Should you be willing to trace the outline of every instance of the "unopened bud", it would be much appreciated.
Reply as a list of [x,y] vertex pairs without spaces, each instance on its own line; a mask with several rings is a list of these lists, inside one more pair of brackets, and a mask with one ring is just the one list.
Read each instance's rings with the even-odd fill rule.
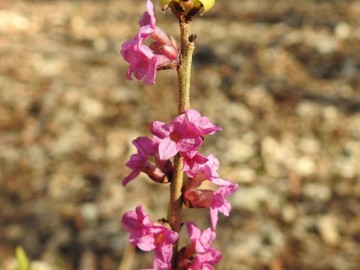
[[201,9],[199,13],[201,15],[202,15],[210,9],[212,8],[215,2],[215,0],[194,0],[194,8],[198,8]]
[[187,12],[193,8],[194,6],[194,1],[192,0],[182,0],[178,1],[179,3],[185,11],[186,12]]
[[190,18],[198,14],[202,15],[214,6],[215,0],[159,0],[159,4],[162,10],[163,11],[164,11],[169,7],[171,7],[171,9],[175,16],[178,17],[181,15],[185,15],[189,18]]
[[187,190],[184,194],[184,205],[189,208],[209,208],[212,201],[213,196],[213,192],[212,190],[198,189],[190,189],[192,190]]

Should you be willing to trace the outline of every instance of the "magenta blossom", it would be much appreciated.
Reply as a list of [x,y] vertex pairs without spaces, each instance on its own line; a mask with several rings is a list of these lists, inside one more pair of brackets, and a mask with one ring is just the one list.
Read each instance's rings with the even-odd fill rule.
[[[145,12],[139,22],[141,28],[133,40],[128,40],[123,44],[120,52],[123,57],[130,65],[125,76],[128,80],[132,80],[131,74],[134,73],[136,79],[141,80],[148,84],[155,84],[156,70],[171,65],[177,62],[179,55],[177,47],[173,39],[168,36],[165,32],[155,25],[156,19],[153,5],[150,0],[147,0],[147,12]],[[149,46],[144,45],[144,41],[150,37],[156,41],[148,47]]]
[[196,110],[190,109],[185,112],[187,118],[190,123],[192,123],[194,130],[201,136],[203,136],[207,134],[211,135],[215,133],[217,131],[222,130],[222,128],[213,124],[208,117],[202,117],[200,113]]
[[[231,210],[231,204],[225,199],[235,192],[238,187],[238,185],[231,182],[231,181],[220,178],[217,170],[219,166],[219,162],[212,154],[207,157],[207,162],[203,164],[197,164],[187,171],[186,172],[189,177],[185,183],[183,188],[184,202],[187,207],[200,208],[210,208],[210,216],[213,228],[215,228],[218,220],[218,212],[222,212],[224,215],[228,216]],[[219,187],[215,191],[206,189],[199,189],[203,181],[205,181],[208,180]]]
[[179,152],[192,152],[195,154],[197,150],[203,141],[201,137],[192,130],[191,126],[183,113],[177,117],[169,124],[158,121],[153,122],[152,126],[151,131],[156,137],[159,143],[159,157],[164,160],[175,156]]
[[217,170],[219,166],[219,162],[212,154],[207,157],[207,161],[203,164],[195,163],[192,168],[184,166],[184,170],[190,178],[184,183],[183,191],[184,197],[184,202],[187,207],[202,208],[209,208],[211,204],[213,197],[214,190],[199,189],[199,188],[203,181],[209,180],[210,181],[215,181],[215,184],[220,185],[229,183],[228,181],[220,179]]
[[194,261],[190,267],[189,266],[188,270],[200,270],[198,269],[207,270],[215,270],[214,265],[220,262],[222,258],[222,253],[218,250],[213,248],[209,248],[206,252],[199,254],[196,256]]
[[151,234],[147,233],[151,230],[153,224],[150,219],[149,215],[144,211],[141,205],[137,206],[135,211],[129,211],[124,214],[121,222],[125,230],[130,233],[129,243],[134,246],[138,246],[141,250],[148,251],[155,249],[154,238]]
[[187,222],[186,225],[189,235],[191,241],[194,247],[195,252],[200,253],[207,251],[210,247],[211,243],[216,237],[216,233],[212,230],[209,228],[205,230],[202,233],[200,230],[195,224],[191,222]]
[[127,80],[132,80],[131,75],[133,72],[137,80],[142,80],[148,84],[155,84],[156,70],[158,63],[158,59],[156,55],[146,46],[142,44],[143,40],[137,36],[136,36],[134,40],[127,41],[122,45],[121,54],[126,61],[130,63],[130,65],[127,71],[126,76]]
[[180,155],[183,157],[184,163],[183,170],[184,172],[188,172],[194,170],[194,167],[198,166],[196,165],[205,164],[208,160],[208,158],[201,154],[196,151],[192,152],[184,152]]
[[190,168],[193,167],[195,161],[202,163],[206,162],[206,158],[198,153],[198,149],[203,142],[203,136],[207,134],[211,134],[220,129],[220,127],[213,125],[208,118],[202,116],[195,110],[188,110],[178,116],[169,124],[158,121],[153,122],[151,131],[157,139],[159,146],[159,153],[160,159],[168,159],[174,156],[179,152],[189,163],[186,168]]
[[196,178],[201,178],[203,182],[205,179],[210,180],[210,181],[214,179],[219,178],[219,173],[218,175],[217,171],[219,167],[219,163],[218,159],[215,158],[211,153],[208,157],[205,157],[206,161],[202,163],[198,162],[194,162],[193,166],[189,167],[184,167],[184,170],[189,177]]
[[205,269],[214,269],[213,265],[217,264],[221,260],[222,256],[220,252],[210,246],[212,242],[216,236],[215,232],[209,228],[201,232],[199,228],[195,224],[191,222],[187,222],[186,225],[191,242],[191,243],[184,248],[180,254],[179,263],[180,269],[190,269],[194,270]]
[[[218,212],[222,212],[225,216],[229,216],[231,209],[231,205],[226,199],[226,197],[230,196],[232,194],[237,190],[238,186],[237,184],[231,183],[230,181],[226,181],[229,183],[226,185],[221,186],[216,190],[214,191],[213,196],[210,207],[210,217],[213,229],[214,228],[215,228],[217,224],[218,218]],[[222,180],[225,181],[227,180]]]
[[231,209],[231,205],[225,198],[229,196],[235,192],[239,185],[233,183],[228,180],[218,179],[220,183],[224,184],[217,188],[215,191],[207,189],[201,189],[197,188],[201,185],[201,180],[195,178],[193,179],[188,179],[185,183],[183,188],[184,202],[185,205],[190,208],[210,208],[210,217],[213,229],[215,229],[217,224],[218,218],[218,212],[222,212],[225,216],[229,216]]
[[149,216],[143,209],[141,205],[137,206],[135,211],[129,211],[125,213],[121,221],[124,229],[130,233],[129,242],[131,245],[135,246],[144,251],[148,251],[155,250],[154,269],[171,269],[171,263],[170,265],[173,249],[173,243],[175,243],[178,238],[178,234],[159,223],[151,221]]
[[161,175],[161,173],[157,171],[155,167],[148,161],[148,155],[153,155],[155,154],[157,149],[156,148],[154,144],[149,138],[145,137],[138,137],[137,139],[133,140],[133,143],[136,147],[138,151],[137,154],[135,154],[131,155],[130,160],[125,164],[128,168],[132,169],[132,172],[122,180],[122,182],[123,186],[124,186],[139,175],[142,171],[146,170],[150,170],[153,169],[153,171]]

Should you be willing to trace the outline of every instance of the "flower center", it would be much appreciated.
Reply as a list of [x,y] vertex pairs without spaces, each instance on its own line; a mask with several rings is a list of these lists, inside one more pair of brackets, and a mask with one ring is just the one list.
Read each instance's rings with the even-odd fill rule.
[[170,137],[171,140],[176,142],[180,140],[179,135],[175,133],[172,133],[171,132]]
[[163,233],[159,233],[161,234],[157,235],[155,239],[157,244],[159,244],[163,242],[164,240],[164,234]]

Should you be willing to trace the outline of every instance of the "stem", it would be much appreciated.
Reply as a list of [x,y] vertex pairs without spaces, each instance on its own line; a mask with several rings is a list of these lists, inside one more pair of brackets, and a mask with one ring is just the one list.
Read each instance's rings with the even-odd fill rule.
[[[182,194],[181,192],[183,180],[183,174],[182,170],[183,164],[183,158],[177,155],[174,162],[174,169],[172,182],[170,184],[170,216],[169,223],[173,231],[179,232],[181,227],[182,213]],[[173,264],[176,259],[176,255],[178,247],[178,241],[174,244],[173,257]]]
[[191,71],[192,57],[194,49],[194,43],[192,39],[191,32],[191,25],[192,21],[188,19],[184,16],[180,16],[179,20],[181,39],[181,46],[180,63],[177,70],[178,74],[179,92],[179,103],[178,110],[179,114],[186,110],[190,108],[190,77]]
[[[194,47],[193,36],[190,34],[191,30],[191,20],[180,14],[179,20],[181,39],[181,49],[179,65],[177,68],[179,89],[179,94],[178,113],[180,114],[190,108],[190,79],[192,58]],[[173,231],[178,232],[180,231],[182,219],[182,193],[181,193],[183,182],[183,159],[179,154],[175,156],[174,165],[173,178],[170,185],[170,199],[169,206],[170,212],[169,223]],[[178,247],[178,240],[174,245],[172,263],[172,269],[176,269],[176,258]]]

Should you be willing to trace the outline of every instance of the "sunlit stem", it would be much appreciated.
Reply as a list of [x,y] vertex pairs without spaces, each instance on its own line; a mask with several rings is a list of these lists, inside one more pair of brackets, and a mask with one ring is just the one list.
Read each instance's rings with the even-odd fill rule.
[[[179,21],[181,37],[181,51],[179,64],[177,68],[179,89],[179,96],[178,113],[180,114],[190,108],[190,80],[192,57],[194,49],[194,36],[190,35],[192,21],[184,16],[180,16]],[[175,157],[173,177],[170,187],[169,220],[170,225],[173,231],[178,232],[180,231],[182,219],[182,193],[181,193],[183,182],[183,174],[182,170],[183,166],[183,159],[179,154]],[[173,269],[176,269],[176,255],[178,248],[178,242],[175,242],[172,261]]]

